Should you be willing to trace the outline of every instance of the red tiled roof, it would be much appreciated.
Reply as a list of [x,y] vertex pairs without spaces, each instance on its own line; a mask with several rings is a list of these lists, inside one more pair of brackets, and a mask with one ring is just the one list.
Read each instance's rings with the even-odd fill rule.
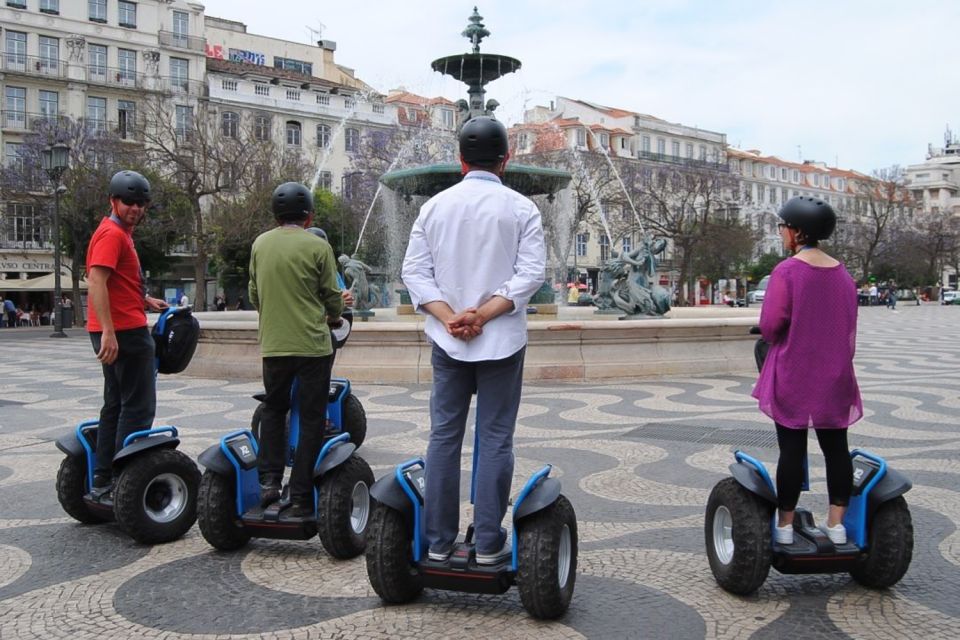
[[455,105],[455,103],[443,97],[427,98],[406,91],[394,93],[385,98],[384,102],[397,102],[418,105],[424,107],[440,104],[443,105]]

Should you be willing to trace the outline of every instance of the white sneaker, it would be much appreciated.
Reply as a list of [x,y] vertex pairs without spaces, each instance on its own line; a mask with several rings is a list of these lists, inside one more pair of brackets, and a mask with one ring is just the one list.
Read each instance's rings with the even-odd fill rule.
[[823,525],[819,528],[826,534],[833,544],[837,545],[842,544],[846,544],[847,538],[845,526],[841,523],[831,527]]
[[512,549],[508,540],[506,541],[500,550],[491,554],[476,553],[476,563],[479,565],[487,565],[485,566],[496,565],[512,559]]
[[777,526],[775,528],[775,543],[782,545],[790,545],[794,543],[794,529],[792,523],[783,527]]
[[448,559],[452,552],[452,549],[443,552],[439,552],[432,550],[428,550],[428,557],[430,561],[439,562],[444,562]]

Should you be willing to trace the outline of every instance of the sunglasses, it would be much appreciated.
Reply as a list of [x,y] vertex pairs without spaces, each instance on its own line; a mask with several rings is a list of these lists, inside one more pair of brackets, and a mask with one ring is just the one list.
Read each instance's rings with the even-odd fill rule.
[[123,204],[127,206],[138,206],[142,208],[146,208],[150,203],[150,199],[139,199],[135,198],[121,197],[120,199]]

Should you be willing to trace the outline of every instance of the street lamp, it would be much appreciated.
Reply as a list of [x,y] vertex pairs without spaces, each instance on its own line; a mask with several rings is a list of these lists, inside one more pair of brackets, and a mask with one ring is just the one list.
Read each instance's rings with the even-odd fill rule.
[[54,258],[55,280],[54,303],[54,331],[50,337],[64,338],[69,336],[63,332],[61,277],[61,260],[59,219],[60,215],[60,198],[67,188],[60,183],[60,179],[69,166],[69,154],[70,148],[66,143],[58,142],[44,149],[41,153],[42,167],[54,184],[55,188],[55,204],[53,233],[54,237]]

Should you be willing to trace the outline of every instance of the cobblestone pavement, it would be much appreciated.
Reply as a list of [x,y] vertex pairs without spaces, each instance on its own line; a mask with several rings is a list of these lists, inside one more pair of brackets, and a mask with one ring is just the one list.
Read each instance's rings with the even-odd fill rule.
[[[772,467],[777,455],[773,429],[749,396],[754,374],[674,378],[605,384],[528,384],[517,431],[517,468],[514,486],[542,463],[551,462],[578,514],[581,555],[575,595],[568,615],[545,624],[528,618],[514,589],[501,597],[428,591],[412,605],[383,607],[368,585],[363,558],[333,562],[317,542],[255,541],[238,553],[220,553],[208,548],[195,526],[182,541],[154,547],[137,545],[112,525],[83,526],[65,516],[55,498],[54,480],[61,456],[51,441],[99,411],[101,378],[87,339],[76,330],[68,341],[48,339],[48,330],[0,329],[0,638],[391,638],[395,637],[596,638],[955,638],[960,617],[960,494],[958,490],[960,439],[960,307],[904,306],[894,313],[882,308],[863,309],[857,361],[867,414],[851,431],[851,445],[873,450],[914,480],[914,489],[906,495],[914,520],[916,544],[911,569],[899,584],[886,592],[863,589],[846,575],[786,576],[773,571],[759,593],[742,599],[719,590],[711,575],[704,551],[703,512],[710,488],[726,475],[733,448],[743,447]],[[158,423],[181,425],[184,451],[194,456],[225,432],[248,425],[259,384],[170,376],[160,380]],[[428,427],[426,386],[364,386],[356,390],[369,416],[369,437],[360,451],[379,477],[400,460],[424,453]],[[821,516],[826,507],[823,459],[812,445],[811,491],[801,502]],[[464,447],[464,469],[469,468],[470,447]],[[461,486],[466,503],[467,473]]]

